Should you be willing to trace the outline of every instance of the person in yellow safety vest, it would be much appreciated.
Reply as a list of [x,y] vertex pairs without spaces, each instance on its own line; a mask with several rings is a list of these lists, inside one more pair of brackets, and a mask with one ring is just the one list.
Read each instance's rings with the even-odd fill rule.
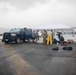
[[47,33],[48,37],[47,35],[47,44],[51,43],[49,44],[52,45],[53,41],[52,36],[52,32],[49,30]]

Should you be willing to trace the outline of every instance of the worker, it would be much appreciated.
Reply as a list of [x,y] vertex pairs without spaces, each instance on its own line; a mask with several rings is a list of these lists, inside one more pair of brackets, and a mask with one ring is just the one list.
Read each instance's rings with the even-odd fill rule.
[[39,38],[38,29],[35,34],[36,42],[40,39]]
[[64,42],[64,38],[62,34],[60,37],[60,43],[63,44]]
[[32,31],[32,42],[35,42],[35,31],[36,30]]
[[60,42],[60,38],[62,33],[61,32],[57,32],[57,35]]
[[52,31],[51,29],[52,38],[52,42],[53,44],[54,34],[53,29]]
[[47,35],[47,31],[45,29],[42,34],[43,40],[43,44],[46,44]]
[[49,30],[47,33],[48,37],[47,35],[47,44],[51,43],[50,44],[51,46],[53,41],[52,36],[52,32]]

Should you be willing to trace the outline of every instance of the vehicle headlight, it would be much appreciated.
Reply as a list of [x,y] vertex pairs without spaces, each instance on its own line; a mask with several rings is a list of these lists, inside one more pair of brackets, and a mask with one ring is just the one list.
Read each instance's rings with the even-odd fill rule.
[[16,36],[16,34],[11,34],[11,36]]

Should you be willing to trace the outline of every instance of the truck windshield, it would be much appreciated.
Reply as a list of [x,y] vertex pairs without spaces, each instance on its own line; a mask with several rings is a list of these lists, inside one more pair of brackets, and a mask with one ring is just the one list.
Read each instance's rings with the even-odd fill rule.
[[22,29],[20,28],[13,28],[15,29],[11,29],[10,32],[18,32]]

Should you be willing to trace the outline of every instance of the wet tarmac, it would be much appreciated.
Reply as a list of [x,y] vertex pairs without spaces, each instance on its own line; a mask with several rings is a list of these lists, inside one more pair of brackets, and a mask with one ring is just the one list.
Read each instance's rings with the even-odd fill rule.
[[63,47],[59,45],[57,46],[59,46],[59,50],[57,51],[52,50],[52,47],[56,45],[50,46],[51,45],[46,45],[34,43],[30,43],[16,44],[5,44],[1,42],[0,43],[0,75],[76,75],[76,45],[71,45],[73,46],[73,50],[71,51],[61,49],[63,48]]

